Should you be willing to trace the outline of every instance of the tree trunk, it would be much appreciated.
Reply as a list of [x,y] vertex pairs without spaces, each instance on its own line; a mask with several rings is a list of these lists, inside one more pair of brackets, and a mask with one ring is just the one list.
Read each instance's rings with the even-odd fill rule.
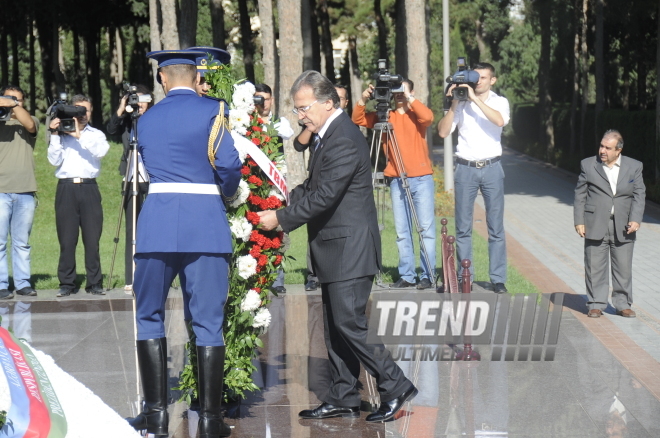
[[109,54],[109,66],[110,82],[113,86],[110,95],[111,108],[115,110],[118,106],[122,87],[122,83],[124,78],[123,74],[124,70],[123,65],[123,51],[121,33],[118,28],[110,28],[107,33],[108,45],[111,50]]
[[[374,0],[374,9],[375,19],[377,27],[378,33],[378,42],[379,58],[388,60],[387,30],[386,25],[382,15],[381,4],[381,0]],[[404,0],[396,0],[399,2]],[[396,20],[398,21],[401,17]]]
[[30,103],[29,110],[34,116],[36,109],[36,78],[35,55],[35,37],[34,32],[35,32],[33,15],[31,14],[28,21],[28,37],[29,63],[30,67],[29,74],[29,85],[30,95],[29,93]]
[[587,108],[589,96],[589,75],[589,56],[587,43],[588,21],[588,10],[589,0],[582,0],[582,14],[581,37],[581,47],[580,54],[581,60],[580,64],[581,68],[581,84],[582,96],[580,118],[580,127],[579,158],[582,159],[585,155],[585,125]]
[[84,75],[81,71],[80,54],[80,41],[78,33],[76,29],[72,29],[73,37],[73,65],[74,75],[73,80],[74,88],[76,93],[82,93],[83,87],[82,79]]
[[479,55],[479,59],[475,60],[469,60],[474,64],[483,61],[491,61],[489,51],[484,39],[484,32],[482,20],[478,19],[475,22],[475,37],[477,44],[478,51]]
[[6,31],[0,34],[0,73],[2,77],[1,81],[1,85],[4,86],[8,85],[9,81],[8,46],[8,40]]
[[[44,93],[46,98],[52,98],[55,93],[54,87],[55,81],[53,71],[52,44],[53,46],[51,27],[51,23],[42,19],[37,19],[36,22],[37,27],[39,44],[41,53],[41,67]],[[4,62],[5,58],[0,55],[2,58],[0,62]]]
[[61,67],[64,63],[62,46],[60,36],[60,30],[57,24],[53,23],[51,28],[53,37],[52,39],[53,43],[52,47],[53,53],[53,72],[58,92],[66,92],[66,80],[62,72]]
[[[289,91],[294,81],[302,73],[302,59],[301,55],[303,47],[301,28],[301,5],[299,0],[278,0],[279,28],[280,35],[287,37],[280,38],[280,58],[287,61],[280,64],[280,81],[279,85],[280,95],[278,108],[280,117],[286,117],[290,122],[292,126],[297,126],[297,118],[292,114],[293,104]],[[287,177],[289,190],[301,183],[305,178],[306,172],[303,155],[295,151],[292,140],[288,140],[283,143],[288,172]]]
[[243,61],[245,68],[245,74],[249,82],[255,83],[254,62],[254,48],[252,38],[252,33],[250,19],[247,4],[247,0],[242,0],[238,2],[239,6],[241,43],[243,50]]
[[[159,0],[149,0],[149,18],[151,51],[157,51],[162,50],[160,31],[160,15]],[[153,60],[150,61],[152,67],[153,81],[154,103],[157,103],[164,98],[164,92],[161,85],[157,81],[157,63]]]
[[[395,23],[395,46],[394,50],[395,56],[395,65],[389,65],[388,53],[385,44],[385,50],[379,46],[381,52],[379,58],[388,60],[388,67],[391,73],[401,74],[405,77],[408,76],[408,58],[407,53],[408,49],[407,14],[406,0],[396,0],[395,5],[396,14]],[[387,30],[383,21],[383,38],[387,42]],[[379,44],[381,39],[381,29],[379,25]]]
[[[596,31],[595,34],[595,59],[596,67],[595,71],[596,95],[595,116],[597,121],[599,113],[605,108],[605,79],[604,54],[604,25],[603,0],[595,0]],[[595,133],[596,137],[599,137],[600,133]],[[596,129],[598,129],[598,124],[596,123]]]
[[330,28],[330,20],[328,12],[327,0],[320,0],[318,11],[321,23],[321,44],[324,60],[325,58],[325,76],[331,80],[334,84],[336,77],[334,66],[334,60],[332,42],[332,38]]
[[198,19],[198,0],[180,0],[179,4],[180,6],[178,27],[179,31],[179,43],[181,48],[186,48],[196,46],[197,23]]
[[179,34],[177,24],[176,0],[159,0],[161,9],[162,19],[162,31],[160,35],[162,40],[163,50],[176,50],[180,49]]
[[222,4],[222,0],[209,0],[210,11],[211,15],[212,32],[213,46],[222,49],[226,49],[224,20],[224,10]]
[[92,114],[92,126],[100,129],[103,121],[102,104],[101,78],[99,46],[100,40],[100,29],[90,30],[90,32],[86,39],[87,51],[86,65],[89,67],[88,84],[89,96],[91,99],[94,110]]
[[579,95],[579,82],[580,78],[579,61],[580,34],[579,30],[580,18],[579,12],[582,0],[575,0],[574,5],[574,19],[573,23],[574,27],[573,64],[573,88],[570,112],[570,131],[569,154],[569,158],[572,159],[575,153],[577,136],[576,133],[576,127],[577,107]]
[[637,87],[638,101],[639,109],[643,110],[647,108],[647,97],[646,82],[648,71],[644,59],[640,56],[637,65]]
[[[656,118],[655,157],[655,180],[656,184],[660,183],[660,92],[656,92],[656,112],[655,114]],[[657,33],[656,67],[656,78],[660,78],[660,3],[659,2],[658,12],[656,16],[658,24]],[[660,79],[656,79],[658,80],[660,83]]]
[[546,150],[546,160],[551,163],[555,162],[554,139],[554,131],[552,117],[552,97],[550,91],[551,41],[551,7],[550,0],[538,0],[537,5],[539,14],[541,37],[541,51],[539,61],[539,71],[538,75],[539,87],[540,123],[541,131],[540,140]]
[[348,39],[349,45],[349,66],[350,78],[351,100],[351,105],[354,105],[360,98],[363,91],[363,84],[359,67],[359,62],[357,48],[357,37],[354,35],[350,35]]
[[15,28],[11,36],[12,48],[12,83],[15,85],[20,86],[19,81],[19,63],[18,44],[18,40],[17,35],[19,31]]
[[259,0],[258,6],[259,8],[259,16],[261,24],[262,62],[264,70],[264,82],[273,88],[274,96],[274,102],[278,102],[279,92],[276,86],[278,82],[278,57],[275,36],[273,9],[273,0]]
[[408,70],[407,77],[411,79],[414,83],[414,91],[415,97],[428,106],[429,102],[429,46],[427,43],[427,29],[426,0],[406,0],[406,4],[407,40],[418,42],[409,46],[407,56],[407,65],[415,67]]

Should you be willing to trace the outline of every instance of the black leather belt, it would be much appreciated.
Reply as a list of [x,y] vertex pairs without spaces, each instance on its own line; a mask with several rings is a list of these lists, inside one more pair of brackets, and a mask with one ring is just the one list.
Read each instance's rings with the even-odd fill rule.
[[64,184],[63,183],[84,184],[96,184],[96,179],[94,178],[61,178],[58,183]]
[[480,168],[493,164],[501,160],[501,155],[496,157],[488,158],[480,160],[472,160],[472,161],[457,157],[456,160],[457,163],[471,167]]

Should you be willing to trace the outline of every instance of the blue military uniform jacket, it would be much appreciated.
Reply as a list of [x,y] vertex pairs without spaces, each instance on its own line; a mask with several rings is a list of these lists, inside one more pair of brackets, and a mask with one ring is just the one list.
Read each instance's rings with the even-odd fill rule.
[[[213,184],[218,185],[225,196],[232,196],[236,191],[241,177],[240,172],[241,164],[230,134],[226,132],[216,154],[215,171],[209,163],[207,149],[210,132],[219,110],[219,101],[199,97],[192,89],[171,90],[166,97],[143,115],[138,122],[138,149],[141,154],[152,184],[173,182],[180,183]],[[136,253],[169,252],[232,253],[232,241],[223,200],[220,195],[178,193],[152,193],[147,198],[139,217]],[[227,116],[229,108],[225,105]]]

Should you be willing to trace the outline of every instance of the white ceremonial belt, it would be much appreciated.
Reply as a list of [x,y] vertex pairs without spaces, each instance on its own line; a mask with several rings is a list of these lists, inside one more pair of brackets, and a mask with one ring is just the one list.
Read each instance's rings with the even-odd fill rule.
[[160,193],[174,193],[197,194],[220,195],[220,190],[219,186],[212,184],[184,183],[151,183],[149,186],[149,194]]

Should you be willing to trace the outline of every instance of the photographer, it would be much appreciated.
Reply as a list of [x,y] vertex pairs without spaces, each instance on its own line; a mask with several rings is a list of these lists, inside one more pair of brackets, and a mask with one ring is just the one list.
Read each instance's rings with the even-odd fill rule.
[[60,251],[58,274],[60,289],[57,296],[62,297],[78,292],[75,286],[76,272],[76,248],[79,232],[81,228],[85,253],[85,264],[87,276],[86,292],[98,295],[104,295],[100,262],[99,245],[103,222],[103,213],[100,194],[96,181],[100,171],[102,157],[107,153],[109,146],[104,134],[88,125],[92,112],[92,105],[90,99],[83,95],[74,95],[70,105],[85,107],[85,115],[74,118],[75,131],[69,132],[59,132],[61,121],[57,116],[52,120],[49,126],[52,133],[48,150],[48,161],[57,168],[55,175],[59,180],[55,200],[56,225]]
[[275,128],[282,140],[287,140],[293,136],[294,132],[287,118],[280,118],[272,112],[272,106],[274,98],[271,87],[266,84],[257,84],[255,87],[255,96],[262,96],[264,103],[261,105],[256,105],[257,112],[258,112],[265,125],[269,125],[273,120],[277,120],[274,125]]
[[33,151],[35,146],[39,125],[38,120],[23,108],[25,95],[21,87],[10,85],[0,89],[0,96],[11,96],[0,98],[0,109],[11,112],[10,119],[0,125],[0,299],[10,299],[14,296],[9,290],[9,274],[6,247],[9,235],[11,235],[12,257],[14,285],[17,294],[23,296],[34,296],[38,294],[30,285],[30,246],[28,241],[32,226],[35,208],[35,193],[37,189]]
[[[501,138],[502,129],[510,121],[509,100],[494,93],[490,88],[496,83],[495,68],[489,63],[479,63],[472,69],[479,74],[479,80],[474,89],[466,83],[457,86],[467,87],[468,101],[453,100],[450,108],[438,124],[439,137],[446,138],[458,127],[459,139],[456,152],[455,185],[455,211],[457,256],[459,260],[470,259],[473,263],[470,269],[474,274],[474,264],[472,250],[472,231],[474,204],[478,189],[482,192],[485,204],[489,236],[489,272],[493,291],[497,293],[506,293],[506,244],[503,220],[504,210],[504,174],[500,161],[502,153]],[[456,84],[449,87],[447,96],[451,96]]]
[[[426,289],[432,287],[431,279],[435,270],[435,226],[433,169],[425,137],[427,129],[433,121],[433,114],[431,110],[415,98],[413,93],[414,83],[406,78],[403,82],[403,92],[392,93],[396,109],[389,111],[389,121],[393,128],[393,132],[399,145],[404,169],[397,169],[394,163],[392,145],[384,143],[384,152],[388,161],[383,175],[392,179],[390,189],[399,256],[398,270],[400,277],[398,281],[389,286],[393,288],[405,288],[415,286],[416,279],[411,212],[399,172],[403,170],[406,174],[421,229],[421,234],[429,259],[421,255],[422,274],[417,289]],[[374,86],[370,84],[353,110],[352,119],[357,125],[372,128],[378,122],[377,112],[365,112],[366,101],[372,97]]]
[[[112,116],[106,127],[108,134],[113,135],[121,134],[123,149],[123,153],[119,165],[119,172],[123,179],[129,181],[128,196],[124,196],[125,225],[125,285],[124,290],[128,293],[132,291],[133,269],[133,253],[132,249],[133,223],[133,202],[130,185],[133,177],[133,169],[127,169],[130,152],[130,146],[132,123],[131,113],[126,110],[129,93],[125,93],[120,102],[118,109]],[[138,185],[135,217],[139,216],[143,203],[148,192],[149,178],[138,152]],[[149,95],[153,99],[149,90],[145,85],[136,85],[137,96],[144,96]],[[152,102],[138,102],[137,109],[140,116],[151,107]]]

